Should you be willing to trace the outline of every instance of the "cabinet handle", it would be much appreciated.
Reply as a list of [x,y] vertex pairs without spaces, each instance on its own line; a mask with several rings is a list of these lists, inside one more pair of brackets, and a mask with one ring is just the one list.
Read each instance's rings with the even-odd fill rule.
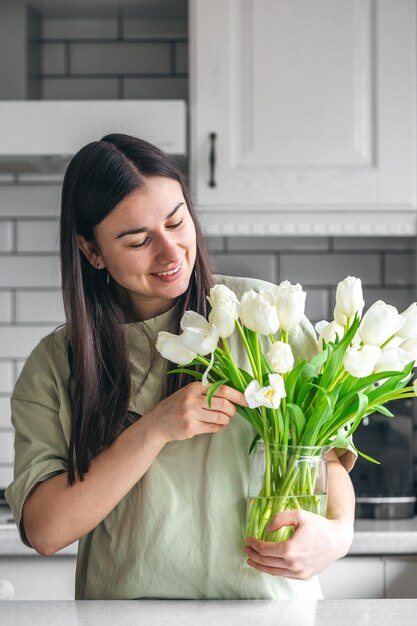
[[213,188],[216,187],[215,175],[216,157],[216,153],[215,142],[217,137],[216,133],[213,132],[209,134],[210,144],[209,162],[210,174],[210,179],[208,185]]

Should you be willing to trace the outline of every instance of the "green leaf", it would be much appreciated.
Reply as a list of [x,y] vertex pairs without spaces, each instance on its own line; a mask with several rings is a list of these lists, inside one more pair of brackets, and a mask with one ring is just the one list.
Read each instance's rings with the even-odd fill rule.
[[349,437],[356,430],[360,423],[365,413],[368,406],[368,397],[363,394],[358,394],[358,407],[353,423],[349,429],[347,436]]
[[191,370],[186,368],[177,368],[171,370],[167,372],[167,374],[180,373],[188,374],[195,377],[196,379],[201,380],[203,375],[202,373],[195,370]]
[[298,405],[289,403],[287,406],[287,412],[289,415],[290,423],[294,424],[296,432],[296,437],[298,442],[300,440],[306,424],[305,416],[302,410]]
[[260,438],[260,435],[258,434],[256,434],[250,446],[249,452],[249,456],[250,455],[255,446],[257,442]]
[[228,382],[227,379],[221,379],[216,382],[212,384],[209,388],[207,393],[207,397],[208,407],[211,408],[211,404],[212,398],[214,394],[220,386]]
[[385,407],[382,405],[376,405],[373,409],[372,413],[373,412],[377,412],[384,415],[388,417],[394,417],[394,414]]
[[302,370],[305,366],[308,363],[304,360],[299,363],[287,376],[285,385],[286,389],[287,398],[287,402],[293,402],[295,394],[295,388],[299,377]]
[[[328,388],[335,377],[340,371],[342,366],[344,357],[347,350],[350,345],[359,325],[359,318],[355,317],[355,319],[351,326],[346,333],[341,341],[335,346],[323,368],[323,373],[321,379],[321,384],[324,388]],[[331,344],[328,344],[328,349],[331,349]]]

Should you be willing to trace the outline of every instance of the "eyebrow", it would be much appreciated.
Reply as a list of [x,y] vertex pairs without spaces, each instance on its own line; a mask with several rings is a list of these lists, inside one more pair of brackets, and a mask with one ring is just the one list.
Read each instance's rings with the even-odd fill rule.
[[[133,228],[123,231],[117,235],[115,239],[119,239],[123,237],[128,235],[137,234],[149,231],[149,227],[143,226],[145,227]],[[180,202],[180,203],[176,205],[174,209],[166,216],[166,220],[171,218],[178,210],[180,207],[184,205],[184,202]]]

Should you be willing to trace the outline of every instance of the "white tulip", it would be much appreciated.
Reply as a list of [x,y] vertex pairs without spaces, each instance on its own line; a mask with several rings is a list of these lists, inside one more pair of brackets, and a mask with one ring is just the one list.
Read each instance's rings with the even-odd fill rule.
[[181,342],[187,349],[201,355],[205,355],[214,352],[217,346],[219,339],[219,333],[215,325],[211,324],[201,315],[193,311],[186,311],[181,319],[180,326],[184,332],[180,336]]
[[384,343],[391,337],[397,333],[403,325],[405,320],[398,312],[396,308],[379,300],[372,305],[364,315],[360,324],[358,331],[360,337],[363,343],[380,346]]
[[401,343],[399,347],[410,355],[410,360],[414,360],[417,361],[417,336],[414,336],[402,342]]
[[381,351],[379,347],[371,345],[366,345],[361,348],[353,347],[348,349],[345,355],[343,364],[346,371],[354,377],[362,378],[373,373],[375,367],[381,355]]
[[252,380],[247,387],[244,393],[247,403],[250,408],[257,408],[261,406],[274,409],[278,409],[282,398],[286,396],[284,381],[279,374],[270,374],[269,377],[270,386],[262,387],[256,379]]
[[164,331],[159,332],[156,344],[156,348],[164,358],[179,365],[185,365],[191,362],[196,357],[196,353],[191,351],[185,347],[181,340],[180,336]]
[[211,288],[210,294],[207,298],[212,308],[208,318],[210,322],[216,326],[221,338],[227,338],[233,334],[235,327],[235,322],[238,316],[240,304],[238,298],[234,292],[224,285],[219,284]]
[[413,302],[403,313],[402,311],[401,316],[405,319],[405,323],[403,325],[397,333],[399,337],[404,339],[408,339],[417,335],[417,303]]
[[335,321],[329,322],[323,320],[318,322],[315,327],[316,331],[319,335],[319,349],[322,350],[323,348],[323,340],[327,343],[331,342],[335,342],[337,335],[340,341],[344,335],[344,328]]
[[338,283],[336,291],[336,305],[334,311],[335,322],[344,327],[349,319],[353,318],[357,313],[360,318],[364,307],[364,303],[361,280],[352,276],[348,276],[342,281]]
[[274,373],[280,374],[284,374],[289,372],[293,368],[294,362],[294,358],[290,344],[278,341],[273,344],[270,349],[267,355],[268,360]]
[[264,292],[256,293],[253,289],[243,294],[240,307],[240,316],[243,323],[249,329],[262,335],[276,334],[279,326],[278,316],[273,296],[268,292]]
[[382,351],[382,353],[374,369],[375,373],[390,371],[402,371],[408,363],[409,363],[413,360],[410,354],[401,348],[395,347],[388,347]]
[[276,289],[274,292],[278,313],[279,325],[281,329],[288,332],[291,331],[297,327],[303,317],[305,308],[306,293],[302,289],[301,285],[299,284],[292,285],[289,281],[283,281]]

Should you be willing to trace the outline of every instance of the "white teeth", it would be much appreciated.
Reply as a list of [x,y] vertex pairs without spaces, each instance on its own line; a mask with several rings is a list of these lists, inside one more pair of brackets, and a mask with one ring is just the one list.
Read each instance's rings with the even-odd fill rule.
[[178,267],[170,271],[162,272],[156,274],[159,276],[164,276],[171,275],[178,272],[180,268],[180,266],[178,266]]

